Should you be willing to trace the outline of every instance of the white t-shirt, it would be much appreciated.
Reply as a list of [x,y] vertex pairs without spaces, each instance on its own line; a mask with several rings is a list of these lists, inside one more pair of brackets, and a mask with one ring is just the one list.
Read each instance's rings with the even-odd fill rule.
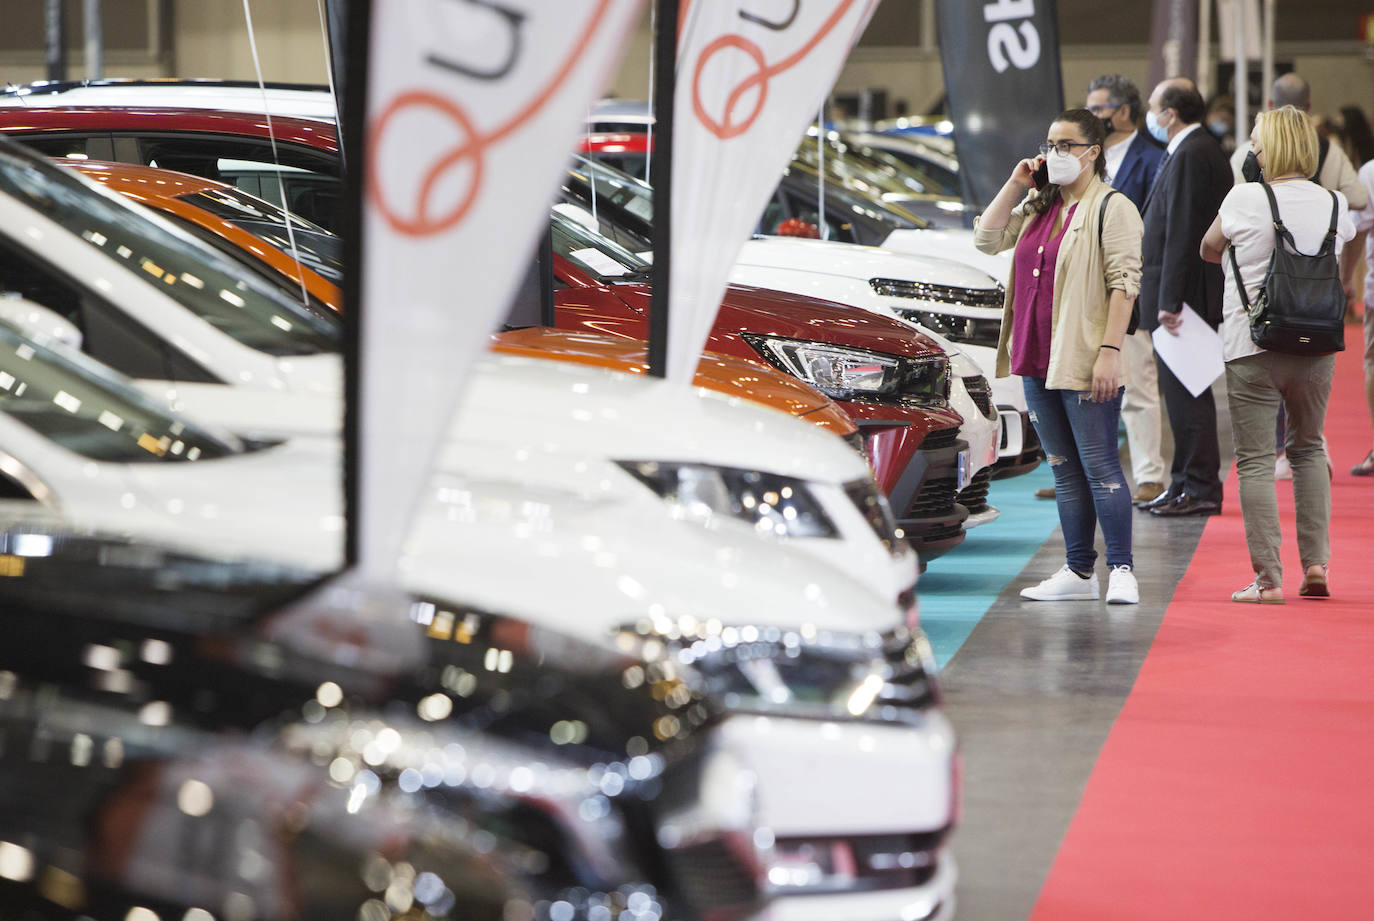
[[1366,305],[1374,304],[1374,160],[1370,160],[1359,169],[1358,176],[1359,181],[1368,191],[1369,203],[1364,210],[1353,213],[1358,231],[1366,232],[1365,251],[1367,270],[1364,287],[1364,300]]
[[[1248,299],[1253,300],[1266,275],[1275,240],[1271,211],[1261,183],[1242,183],[1229,192],[1220,208],[1221,231],[1234,247]],[[1271,185],[1280,216],[1290,233],[1299,252],[1313,255],[1320,247],[1330,223],[1332,193],[1308,180],[1290,180]],[[1225,282],[1222,333],[1225,360],[1229,361],[1263,352],[1251,340],[1249,319],[1238,295],[1230,253],[1225,253],[1221,262]],[[1343,243],[1354,237],[1355,229],[1344,195],[1336,191],[1339,208],[1335,248],[1338,255]]]
[[1107,182],[1113,183],[1126,154],[1131,145],[1137,137],[1138,131],[1134,131],[1116,144],[1106,148],[1105,153],[1105,159],[1107,174]]

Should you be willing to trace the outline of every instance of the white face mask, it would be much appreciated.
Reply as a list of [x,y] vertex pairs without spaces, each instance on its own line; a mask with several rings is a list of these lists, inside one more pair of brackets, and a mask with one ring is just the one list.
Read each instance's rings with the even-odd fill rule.
[[1061,186],[1072,184],[1079,176],[1084,168],[1081,155],[1063,154],[1056,150],[1051,150],[1046,158],[1046,163],[1049,182]]

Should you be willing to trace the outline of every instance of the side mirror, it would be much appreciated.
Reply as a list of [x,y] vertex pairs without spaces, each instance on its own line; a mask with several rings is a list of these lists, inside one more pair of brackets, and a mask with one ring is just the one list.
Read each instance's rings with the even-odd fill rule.
[[78,327],[65,317],[47,307],[20,297],[0,295],[0,322],[25,333],[40,335],[59,342],[73,349],[80,349],[83,337]]

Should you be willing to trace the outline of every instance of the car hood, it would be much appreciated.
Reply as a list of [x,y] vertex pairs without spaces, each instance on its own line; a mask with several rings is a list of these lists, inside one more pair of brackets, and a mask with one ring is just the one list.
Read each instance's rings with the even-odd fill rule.
[[1011,251],[990,255],[979,251],[973,243],[973,231],[966,229],[899,229],[891,232],[882,245],[883,249],[909,254],[939,258],[959,262],[978,269],[1005,285],[1009,276],[1011,264]]
[[903,622],[897,606],[824,563],[777,542],[761,540],[746,527],[670,527],[649,521],[638,506],[527,486],[524,482],[438,475],[410,546],[415,549],[403,564],[407,589],[440,597],[461,593],[463,601],[493,611],[512,611],[543,620],[543,625],[596,642],[608,642],[612,630],[648,616],[718,621],[726,625],[799,628],[805,625],[841,633],[888,632]]
[[[738,285],[729,285],[713,326],[715,335],[749,333],[815,341],[910,357],[938,356],[941,352],[932,341],[898,321],[841,304],[793,294]],[[624,283],[611,285],[611,289],[631,308],[646,313],[649,309],[651,290],[648,285]]]
[[[687,461],[760,470],[821,482],[844,484],[872,473],[858,453],[821,426],[803,423],[746,399],[704,389],[680,387],[640,375],[578,363],[493,353],[479,359],[437,466],[452,472],[469,470],[472,463],[518,464],[528,475],[578,488],[602,479],[607,459]],[[336,438],[341,430],[341,404],[336,396],[316,393],[280,393],[197,383],[169,388],[163,382],[143,381],[139,388],[189,416],[209,422],[250,440]]]
[[[625,501],[612,490],[547,484],[508,466],[471,475],[435,474],[425,495],[400,568],[403,588],[438,600],[515,613],[557,631],[605,642],[614,628],[655,612],[739,625],[814,627],[847,633],[892,630],[903,618],[896,605],[812,556],[760,537],[734,521],[691,527],[675,526],[664,504]],[[342,563],[342,522],[337,440],[304,440],[242,457],[190,464],[128,465],[123,473],[141,513],[121,516],[113,502],[107,512],[77,518],[82,523],[220,556],[255,558],[317,571],[336,570]]]
[[[723,394],[757,402],[796,416],[807,416],[807,421],[825,426],[838,434],[854,432],[854,425],[831,399],[796,379],[763,365],[709,351],[702,355],[694,380],[696,386]],[[641,376],[647,372],[647,344],[605,334],[540,327],[532,327],[495,334],[492,338],[492,350],[504,354],[590,365]]]
[[469,384],[453,433],[438,463],[441,470],[466,471],[481,458],[471,456],[478,447],[500,463],[517,463],[531,475],[537,470],[566,483],[604,479],[597,466],[607,459],[684,461],[767,471],[814,481],[840,484],[871,475],[862,457],[829,432],[736,397],[600,367],[492,353],[481,359]]
[[[742,264],[833,275],[868,281],[873,278],[893,278],[908,281],[977,289],[996,288],[998,282],[985,271],[959,261],[930,254],[918,255],[847,243],[783,237],[765,237],[747,241],[741,249],[737,262]],[[904,233],[945,233],[941,231],[905,231]]]

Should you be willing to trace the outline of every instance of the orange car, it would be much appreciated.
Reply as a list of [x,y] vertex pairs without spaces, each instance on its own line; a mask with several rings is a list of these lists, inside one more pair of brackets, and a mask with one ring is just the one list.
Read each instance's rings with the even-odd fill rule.
[[[338,238],[308,221],[293,217],[293,230],[300,263],[286,254],[290,246],[284,211],[233,186],[192,175],[136,165],[72,159],[58,161],[153,210],[235,258],[298,292],[303,284],[310,297],[336,311],[342,310],[342,293],[335,282],[342,277]],[[707,351],[699,364],[694,382],[699,387],[766,405],[824,427],[860,446],[856,424],[829,397],[788,375],[762,364]],[[609,335],[532,327],[494,334],[491,347],[496,351],[599,366],[630,373],[647,373],[647,344]]]

